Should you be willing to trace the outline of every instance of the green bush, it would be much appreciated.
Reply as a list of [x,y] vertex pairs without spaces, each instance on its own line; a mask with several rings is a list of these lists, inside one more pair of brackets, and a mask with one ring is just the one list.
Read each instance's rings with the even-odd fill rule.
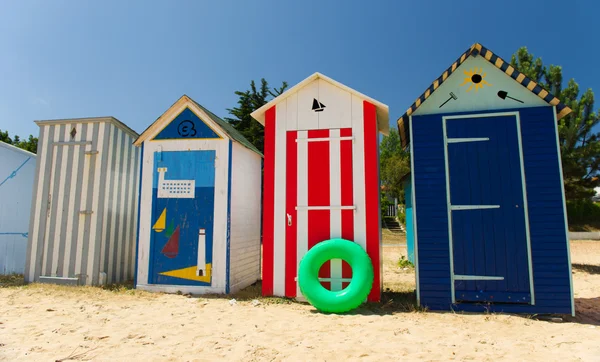
[[398,266],[401,268],[414,268],[414,265],[403,255],[401,255],[401,257],[398,262]]
[[581,200],[567,201],[567,209],[568,221],[570,225],[596,224],[600,223],[600,205],[595,203],[590,200]]
[[404,225],[406,224],[406,216],[404,212],[402,212],[398,211],[397,217],[399,222]]

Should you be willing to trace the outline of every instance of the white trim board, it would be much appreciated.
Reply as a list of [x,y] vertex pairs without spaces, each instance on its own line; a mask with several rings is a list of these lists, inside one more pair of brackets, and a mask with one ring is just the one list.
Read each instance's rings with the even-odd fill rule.
[[449,143],[459,143],[472,142],[489,141],[489,138],[487,137],[483,138],[448,138],[447,141]]
[[504,277],[500,276],[488,276],[468,275],[455,275],[454,278],[456,280],[492,280],[490,281],[497,280],[504,280]]
[[465,210],[469,210],[488,209],[496,209],[500,208],[500,205],[452,205],[450,206],[452,211]]
[[[450,190],[449,170],[448,149],[447,124],[447,120],[456,119],[463,119],[478,118],[482,119],[494,117],[511,116],[515,117],[518,142],[519,158],[522,186],[522,191],[527,252],[528,260],[528,267],[530,290],[531,300],[530,304],[535,306],[535,296],[533,278],[532,256],[530,234],[528,207],[527,200],[526,185],[523,154],[522,147],[522,142],[519,112],[498,112],[496,113],[485,113],[462,115],[442,116],[444,147],[444,156],[446,176],[447,210],[448,208],[448,223],[450,251],[452,303],[456,303],[454,282],[456,279],[454,274],[453,257],[452,220],[452,215],[453,207],[451,203]],[[480,207],[483,206],[493,206],[491,205],[480,205],[479,208],[486,209],[496,208],[494,207]],[[467,209],[465,208],[457,208],[456,211]]]

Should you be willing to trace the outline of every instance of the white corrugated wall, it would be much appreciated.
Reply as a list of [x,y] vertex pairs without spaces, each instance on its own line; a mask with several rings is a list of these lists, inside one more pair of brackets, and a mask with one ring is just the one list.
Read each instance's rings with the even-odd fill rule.
[[133,266],[132,252],[135,242],[135,217],[137,209],[136,187],[139,152],[132,144],[136,134],[131,130],[126,131],[121,123],[112,118],[38,122],[40,126],[39,149],[39,162],[33,200],[25,276],[26,282],[39,281],[40,276],[54,278],[77,278],[80,284],[99,284],[101,272],[107,273],[107,282],[117,282],[132,278]]

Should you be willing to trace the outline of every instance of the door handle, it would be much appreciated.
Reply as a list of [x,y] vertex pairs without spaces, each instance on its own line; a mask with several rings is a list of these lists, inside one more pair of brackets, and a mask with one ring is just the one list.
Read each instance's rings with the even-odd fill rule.
[[292,226],[292,214],[291,216],[288,212],[287,217],[287,224],[288,226]]

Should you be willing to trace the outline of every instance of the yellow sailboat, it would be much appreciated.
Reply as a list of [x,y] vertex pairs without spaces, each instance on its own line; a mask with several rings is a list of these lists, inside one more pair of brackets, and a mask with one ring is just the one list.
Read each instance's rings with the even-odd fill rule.
[[157,232],[161,232],[165,230],[166,224],[166,207],[162,212],[158,219],[152,228],[154,230]]

